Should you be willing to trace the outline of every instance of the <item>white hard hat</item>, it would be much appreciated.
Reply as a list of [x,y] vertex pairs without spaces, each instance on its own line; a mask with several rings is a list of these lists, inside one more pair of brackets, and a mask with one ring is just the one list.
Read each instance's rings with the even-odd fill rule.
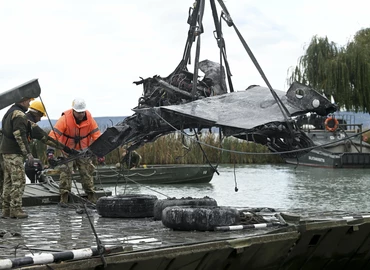
[[84,99],[80,98],[75,98],[72,103],[72,109],[77,112],[82,112],[86,111],[86,103]]

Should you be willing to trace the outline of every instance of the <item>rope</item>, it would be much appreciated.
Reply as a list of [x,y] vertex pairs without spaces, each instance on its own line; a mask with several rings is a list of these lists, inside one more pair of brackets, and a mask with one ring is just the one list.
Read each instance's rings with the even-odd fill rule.
[[[96,239],[98,254],[99,254],[105,269],[107,265],[106,261],[104,257],[105,248],[102,244],[97,234],[93,223],[87,209],[87,203],[91,204],[95,206],[95,204],[94,204],[89,201],[84,199],[81,195],[78,187],[75,180],[73,178],[72,181],[77,191],[79,198],[85,203],[82,203],[84,210],[88,219],[95,238]],[[41,95],[40,96],[40,100],[43,105],[45,109],[45,112],[50,125],[55,137],[57,138],[55,130],[52,124],[48,114],[46,110],[46,107],[42,100]],[[81,157],[80,155],[73,157],[67,158],[63,152],[62,150],[62,154],[64,158],[68,161],[72,161],[73,160]],[[68,169],[71,175],[72,173],[72,169],[68,162],[67,164],[66,162],[67,171]],[[71,192],[70,191],[72,201],[74,201],[73,199],[73,195],[77,196]],[[85,151],[82,155],[86,155]],[[55,185],[59,186],[54,182]],[[73,202],[73,206],[75,205]]]
[[122,174],[126,180],[130,181],[136,184],[137,185],[144,187],[147,189],[159,194],[168,198],[169,198],[171,197],[167,195],[154,189],[142,184],[137,182],[137,181],[134,180],[129,177],[128,177],[123,174]]
[[324,148],[325,147],[331,145],[336,144],[339,142],[354,138],[370,131],[370,129],[360,132],[350,136],[339,139],[333,142],[329,142],[325,144],[312,146],[310,147],[302,148],[295,150],[284,151],[276,152],[267,152],[263,153],[257,152],[251,152],[241,151],[231,150],[220,147],[214,146],[198,140],[193,138],[184,132],[183,132],[175,127],[155,111],[153,112],[159,117],[167,124],[176,131],[189,137],[189,139],[213,149],[219,150],[231,153],[240,154],[261,155],[277,155],[293,153],[297,153],[307,151],[314,149]]
[[[95,204],[87,200],[81,196],[80,192],[75,179],[72,179],[72,181],[77,191],[79,197],[77,197],[85,203],[82,203],[83,209],[86,215],[88,220],[94,236],[97,244],[98,255],[100,255],[101,260],[104,266],[105,269],[107,265],[104,255],[105,249],[96,232],[95,227],[91,219],[92,219],[87,208],[87,204],[93,205],[95,208]],[[76,195],[71,192],[70,193],[70,194],[76,196]],[[67,162],[67,167],[70,168],[70,167]],[[71,198],[74,202],[73,197],[73,196],[71,196]]]
[[[293,135],[294,134],[292,125],[290,125],[288,119],[291,119],[291,115],[274,90],[271,85],[254,55],[233,21],[223,1],[222,0],[218,0],[219,3],[222,9],[221,17],[225,20],[229,27],[233,27],[235,31],[246,51],[256,68],[265,82],[269,89],[279,108],[286,122],[291,135]],[[214,3],[212,7],[212,0],[211,3],[212,9],[214,9],[215,11]],[[217,34],[220,36],[222,30],[218,29],[220,33]],[[214,15],[215,17],[215,13],[214,11]]]
[[219,171],[218,173],[217,168],[214,167],[209,160],[207,155],[201,145],[200,143],[199,145],[199,138],[197,132],[195,133],[196,139],[196,140],[201,151],[202,151],[203,155],[206,159],[211,168],[219,175]]
[[125,173],[121,173],[118,171],[116,171],[112,168],[110,168],[112,171],[116,173],[116,174],[111,175],[99,174],[99,176],[106,178],[113,178],[121,176],[128,177],[138,176],[149,177],[154,175],[158,172],[154,171],[153,173],[149,174],[134,173],[129,175],[123,174]]
[[233,172],[234,176],[234,181],[235,187],[234,188],[235,192],[238,192],[237,182],[236,177],[236,173],[235,162],[234,164],[234,168]]
[[118,194],[117,189],[118,183],[120,179],[124,179],[126,184],[125,188],[124,189],[124,194],[126,193],[126,189],[128,181],[152,191],[165,197],[170,198],[171,197],[167,195],[156,190],[138,182],[130,178],[130,177],[138,175],[141,176],[149,177],[154,175],[158,172],[155,171],[151,174],[132,173],[132,174],[129,175],[125,174],[125,171],[130,171],[128,170],[123,169],[117,170],[112,169],[114,168],[108,168],[111,170],[114,172],[115,172],[115,174],[110,176],[111,175],[98,174],[100,183],[102,183],[100,177],[116,177],[117,179],[116,183],[115,184],[115,192],[116,196]]
[[350,139],[358,136],[368,132],[370,131],[370,129],[355,134],[335,141],[320,145],[294,150],[275,152],[267,152],[263,153],[257,152],[251,152],[241,151],[231,150],[220,147],[214,146],[198,140],[193,138],[184,132],[183,132],[175,127],[155,111],[153,112],[162,120],[172,128],[176,131],[189,137],[189,139],[213,149],[219,150],[231,153],[240,154],[262,155],[277,155],[293,153],[297,153],[307,151],[314,149],[323,148],[323,147],[338,143],[338,142]]

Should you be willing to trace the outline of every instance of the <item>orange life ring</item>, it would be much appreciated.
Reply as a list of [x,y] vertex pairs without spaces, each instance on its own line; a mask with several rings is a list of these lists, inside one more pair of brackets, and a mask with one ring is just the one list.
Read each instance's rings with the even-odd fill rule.
[[331,131],[329,132],[333,132],[336,131],[339,126],[339,123],[337,119],[333,117],[328,117],[325,121],[325,126],[326,130]]

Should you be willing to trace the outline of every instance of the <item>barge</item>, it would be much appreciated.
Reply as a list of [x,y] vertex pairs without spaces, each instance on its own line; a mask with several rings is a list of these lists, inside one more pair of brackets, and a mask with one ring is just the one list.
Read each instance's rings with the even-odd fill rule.
[[[151,218],[128,219],[102,218],[94,210],[88,216],[77,214],[73,208],[65,209],[50,206],[41,206],[26,209],[30,218],[22,220],[14,220],[0,219],[0,269],[10,269],[20,265],[25,269],[186,269],[339,269],[368,269],[370,262],[370,252],[368,247],[370,243],[370,214],[330,213],[288,213],[272,210],[269,214],[260,212],[262,216],[270,218],[279,212],[286,222],[285,226],[254,226],[254,228],[222,231],[177,231],[164,227],[161,221],[156,221]],[[82,250],[85,258],[62,260],[63,256],[75,254]],[[105,253],[97,254],[97,240],[101,243]],[[241,212],[255,211],[245,208],[240,208]],[[94,224],[95,236],[90,224]],[[55,261],[46,261],[53,257]],[[40,213],[48,213],[46,216]]]

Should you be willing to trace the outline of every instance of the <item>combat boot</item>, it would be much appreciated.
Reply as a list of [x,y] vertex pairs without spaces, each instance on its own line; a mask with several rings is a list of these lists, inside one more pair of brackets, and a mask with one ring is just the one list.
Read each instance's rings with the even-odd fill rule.
[[66,193],[62,193],[60,197],[60,199],[59,206],[63,208],[67,208],[68,206],[68,192],[64,192]]
[[3,208],[2,211],[2,218],[10,218],[10,209],[8,208]]
[[87,199],[92,203],[96,204],[97,200],[94,192],[87,192]]
[[29,215],[20,208],[16,208],[14,209],[10,209],[10,218],[14,218],[21,219],[29,217],[27,216]]

